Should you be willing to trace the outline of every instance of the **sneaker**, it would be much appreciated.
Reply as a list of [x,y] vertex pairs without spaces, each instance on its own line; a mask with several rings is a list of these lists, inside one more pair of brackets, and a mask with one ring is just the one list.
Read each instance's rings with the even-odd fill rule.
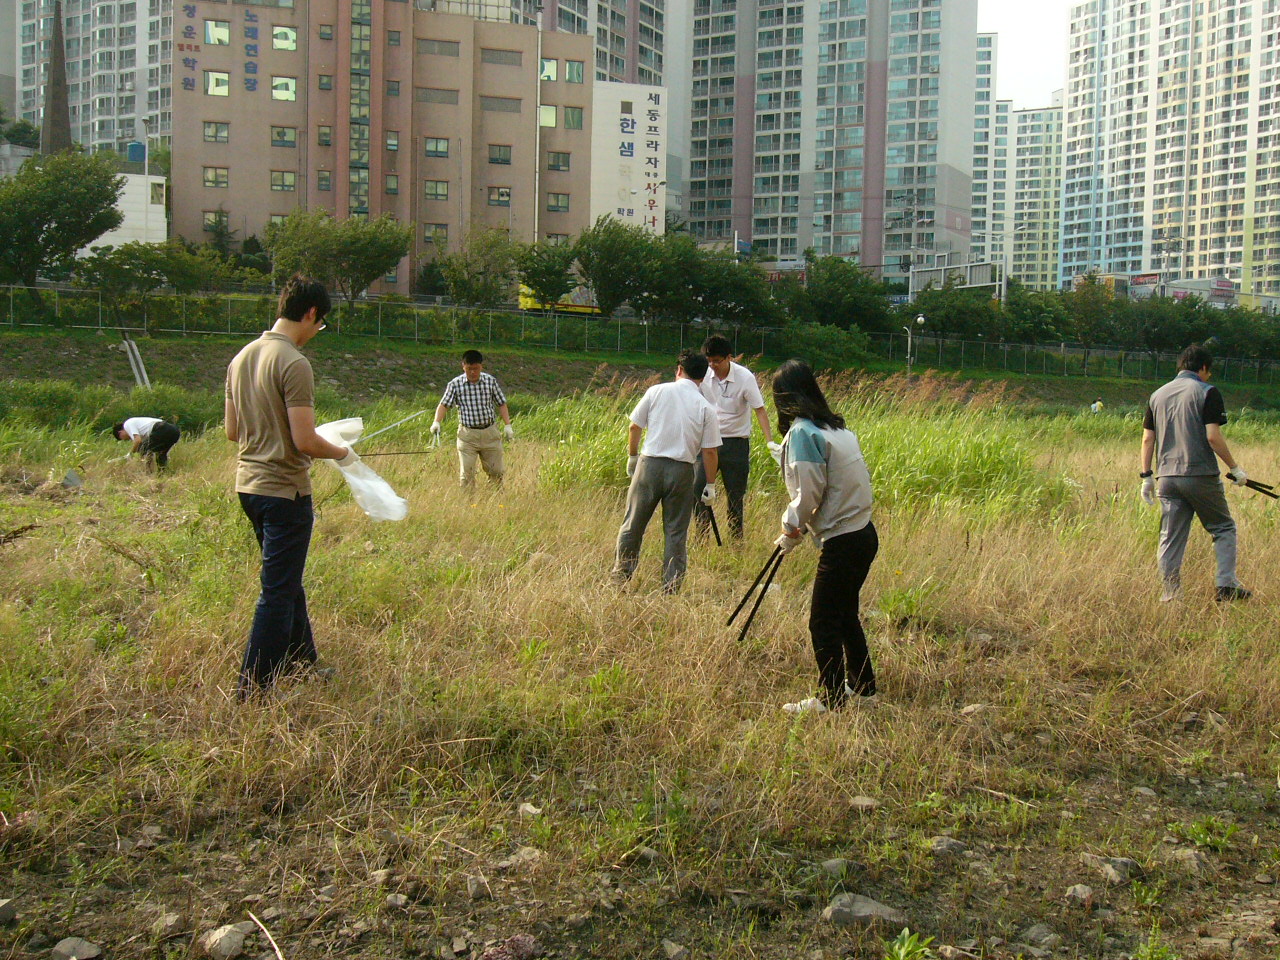
[[1251,591],[1241,586],[1237,585],[1235,586],[1219,586],[1216,590],[1215,601],[1220,602],[1250,599],[1253,595]]
[[1170,578],[1164,582],[1163,590],[1160,599],[1163,604],[1177,599],[1180,593],[1180,580],[1176,578]]
[[794,714],[817,713],[824,713],[829,711],[826,706],[817,696],[793,703],[787,703],[783,705],[782,709],[786,712]]

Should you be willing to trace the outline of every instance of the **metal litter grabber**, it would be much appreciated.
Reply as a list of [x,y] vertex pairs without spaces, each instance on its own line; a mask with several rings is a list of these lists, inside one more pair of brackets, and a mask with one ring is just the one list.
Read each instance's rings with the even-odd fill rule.
[[710,505],[707,505],[708,514],[711,528],[715,537],[717,546],[723,546],[723,544],[719,530],[714,510]]
[[728,619],[726,626],[731,626],[734,621],[750,599],[752,594],[763,580],[763,584],[752,608],[746,619],[738,637],[737,641],[742,642],[745,638],[760,606],[785,555],[781,547],[775,546],[774,550],[737,607]]
[[[1274,485],[1267,484],[1251,479],[1245,481],[1244,486],[1272,499],[1280,499],[1280,493],[1276,493]],[[1224,475],[1230,477],[1230,473]]]

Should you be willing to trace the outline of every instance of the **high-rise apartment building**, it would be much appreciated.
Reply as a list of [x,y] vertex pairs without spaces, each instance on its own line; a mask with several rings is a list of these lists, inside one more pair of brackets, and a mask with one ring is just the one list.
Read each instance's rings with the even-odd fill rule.
[[1092,0],[1071,8],[1068,86],[1065,105],[1065,161],[1060,278],[1064,284],[1081,273],[1159,273],[1168,278],[1201,279],[1228,278],[1240,284],[1242,297],[1280,293],[1280,108],[1280,5],[1271,0]]
[[692,116],[688,210],[694,234],[705,241],[748,240],[766,256],[793,257],[811,247],[819,253],[850,256],[896,280],[904,278],[911,263],[938,252],[969,252],[976,68],[976,0],[694,0]]
[[[92,150],[122,150],[127,142],[144,139],[148,124],[151,135],[167,139],[171,123],[171,85],[173,66],[173,0],[64,0],[64,23],[69,105],[73,140]],[[41,125],[54,0],[19,0],[17,21],[18,41],[17,114]]]
[[974,113],[972,180],[972,227],[970,252],[973,262],[995,262],[1004,264],[1007,273],[1007,237],[1009,212],[1009,125],[1011,101],[995,99],[998,36],[988,32],[977,36],[977,68]]
[[1060,219],[1063,151],[1062,114],[1062,93],[1057,91],[1049,108],[1014,110],[1010,127],[1010,217],[1006,236],[1008,272],[1030,289],[1048,291],[1058,288],[1058,235]]
[[17,39],[19,31],[17,0],[0,0],[0,109],[5,117],[15,117],[18,103],[16,82],[17,50]]

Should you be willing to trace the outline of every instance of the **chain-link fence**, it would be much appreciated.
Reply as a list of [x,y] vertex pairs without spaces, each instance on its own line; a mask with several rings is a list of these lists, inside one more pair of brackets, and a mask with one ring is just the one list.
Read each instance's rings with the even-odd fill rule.
[[[955,339],[913,335],[910,340],[913,365],[921,369],[996,371],[1071,377],[1120,378],[1157,380],[1168,379],[1176,373],[1178,355],[1174,353],[1135,351],[1111,346],[1093,347],[1067,343],[1053,345],[1010,343],[998,341]],[[1270,384],[1278,381],[1277,364],[1271,359],[1215,358],[1213,370],[1215,381],[1244,384]],[[907,360],[908,338],[905,334],[870,334],[874,352],[887,359],[902,362]]]

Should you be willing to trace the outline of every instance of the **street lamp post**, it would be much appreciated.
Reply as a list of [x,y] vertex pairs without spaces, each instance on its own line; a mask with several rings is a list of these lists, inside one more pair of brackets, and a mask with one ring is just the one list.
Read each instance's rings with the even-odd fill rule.
[[[913,331],[911,325],[905,325],[903,328],[907,335],[907,356],[906,371],[909,378],[913,360]],[[922,313],[916,317],[915,323],[922,328],[925,322],[925,318]]]

